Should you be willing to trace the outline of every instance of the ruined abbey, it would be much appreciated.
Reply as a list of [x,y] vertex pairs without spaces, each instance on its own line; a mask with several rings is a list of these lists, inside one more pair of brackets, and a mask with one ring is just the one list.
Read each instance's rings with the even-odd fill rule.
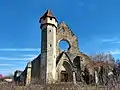
[[[60,23],[58,23],[57,19],[50,10],[47,10],[43,16],[41,18],[40,16],[39,24],[40,22],[41,40],[41,53],[38,55],[39,56],[32,61],[30,63],[29,61],[24,71],[22,72],[20,72],[16,71],[14,77],[17,77],[16,79],[17,81],[19,78],[19,81],[24,81],[24,84],[37,83],[45,84],[64,82],[74,82],[72,83],[81,82],[84,80],[88,80],[87,79],[84,72],[86,69],[86,67],[88,71],[91,76],[96,76],[96,79],[95,77],[93,78],[97,80],[97,74],[92,66],[93,63],[92,62],[88,56],[81,52],[79,47],[78,44],[78,39],[72,31],[64,22]],[[62,51],[59,47],[59,43],[62,41],[66,41],[69,45],[68,49],[64,51]],[[92,79],[92,77],[88,78],[91,79]],[[16,76],[20,76],[18,77]],[[87,76],[87,73],[86,74]]]

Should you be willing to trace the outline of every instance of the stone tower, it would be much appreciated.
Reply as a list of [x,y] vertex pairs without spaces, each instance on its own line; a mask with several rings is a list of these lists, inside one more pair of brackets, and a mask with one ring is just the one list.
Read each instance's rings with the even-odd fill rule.
[[40,25],[41,31],[41,41],[42,39],[41,44],[41,68],[40,66],[41,70],[41,82],[42,84],[53,83],[56,79],[56,75],[55,77],[56,73],[56,37],[57,23],[58,23],[56,18],[55,17],[52,13],[51,10],[47,10],[47,12],[41,17],[39,22],[42,24]]

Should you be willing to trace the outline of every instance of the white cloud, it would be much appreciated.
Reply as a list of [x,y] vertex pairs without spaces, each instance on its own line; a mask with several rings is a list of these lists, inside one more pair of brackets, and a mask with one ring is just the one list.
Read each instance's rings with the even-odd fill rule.
[[40,51],[40,48],[0,48],[0,51]]
[[35,57],[39,55],[33,54],[27,54],[22,56],[29,57]]
[[32,60],[36,57],[26,58],[16,58],[12,57],[14,58],[10,57],[0,57],[0,60]]
[[115,41],[117,42],[113,42],[113,43],[120,44],[120,41]]
[[120,43],[120,39],[119,39],[116,37],[112,38],[110,38],[102,39],[103,44],[104,43],[108,43],[119,44]]
[[118,40],[117,38],[105,38],[107,39],[103,39],[102,42],[114,42]]
[[116,50],[114,51],[110,51],[111,54],[115,55],[120,54],[120,50]]
[[15,66],[12,64],[0,64],[0,66]]
[[34,59],[39,55],[36,54],[27,54],[23,55],[25,57],[0,57],[0,60],[19,60],[28,61],[26,60],[30,61]]

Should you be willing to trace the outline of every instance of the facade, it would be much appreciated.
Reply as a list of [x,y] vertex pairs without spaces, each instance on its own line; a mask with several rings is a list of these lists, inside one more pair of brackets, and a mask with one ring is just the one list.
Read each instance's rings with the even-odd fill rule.
[[[39,56],[33,60],[34,61],[29,62],[26,68],[20,76],[23,75],[25,83],[28,84],[32,83],[36,83],[47,84],[59,82],[71,82],[82,81],[82,71],[83,71],[86,69],[83,67],[88,66],[88,67],[90,66],[92,62],[88,56],[81,52],[80,51],[78,44],[78,40],[74,33],[72,31],[64,22],[58,23],[57,19],[56,18],[52,13],[51,10],[47,10],[47,11],[40,19],[39,24],[40,22],[41,36],[41,54],[37,55]],[[67,42],[69,46],[67,50],[64,50],[64,51],[60,49],[59,44],[61,41],[65,41]]]
[[[84,54],[81,53],[78,44],[78,42],[77,38],[67,25],[63,22],[59,24],[55,16],[54,16],[50,10],[46,10],[48,11],[41,17],[39,23],[40,21],[40,26],[42,34],[41,40],[42,38],[41,45],[41,52],[40,69],[40,77],[41,83],[50,83],[66,81],[66,82],[70,82],[74,81],[77,75],[76,75],[73,73],[80,74],[81,67],[84,66],[86,64],[91,62],[87,56],[85,60]],[[61,42],[62,41],[66,41],[69,45],[68,49],[66,51],[62,51],[59,47],[59,42]]]

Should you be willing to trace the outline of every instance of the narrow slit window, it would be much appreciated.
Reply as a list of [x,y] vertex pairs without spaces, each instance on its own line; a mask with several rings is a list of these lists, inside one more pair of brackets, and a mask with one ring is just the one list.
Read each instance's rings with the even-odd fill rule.
[[52,44],[50,44],[50,47],[52,47]]
[[65,32],[64,28],[63,30],[62,28],[62,32]]

